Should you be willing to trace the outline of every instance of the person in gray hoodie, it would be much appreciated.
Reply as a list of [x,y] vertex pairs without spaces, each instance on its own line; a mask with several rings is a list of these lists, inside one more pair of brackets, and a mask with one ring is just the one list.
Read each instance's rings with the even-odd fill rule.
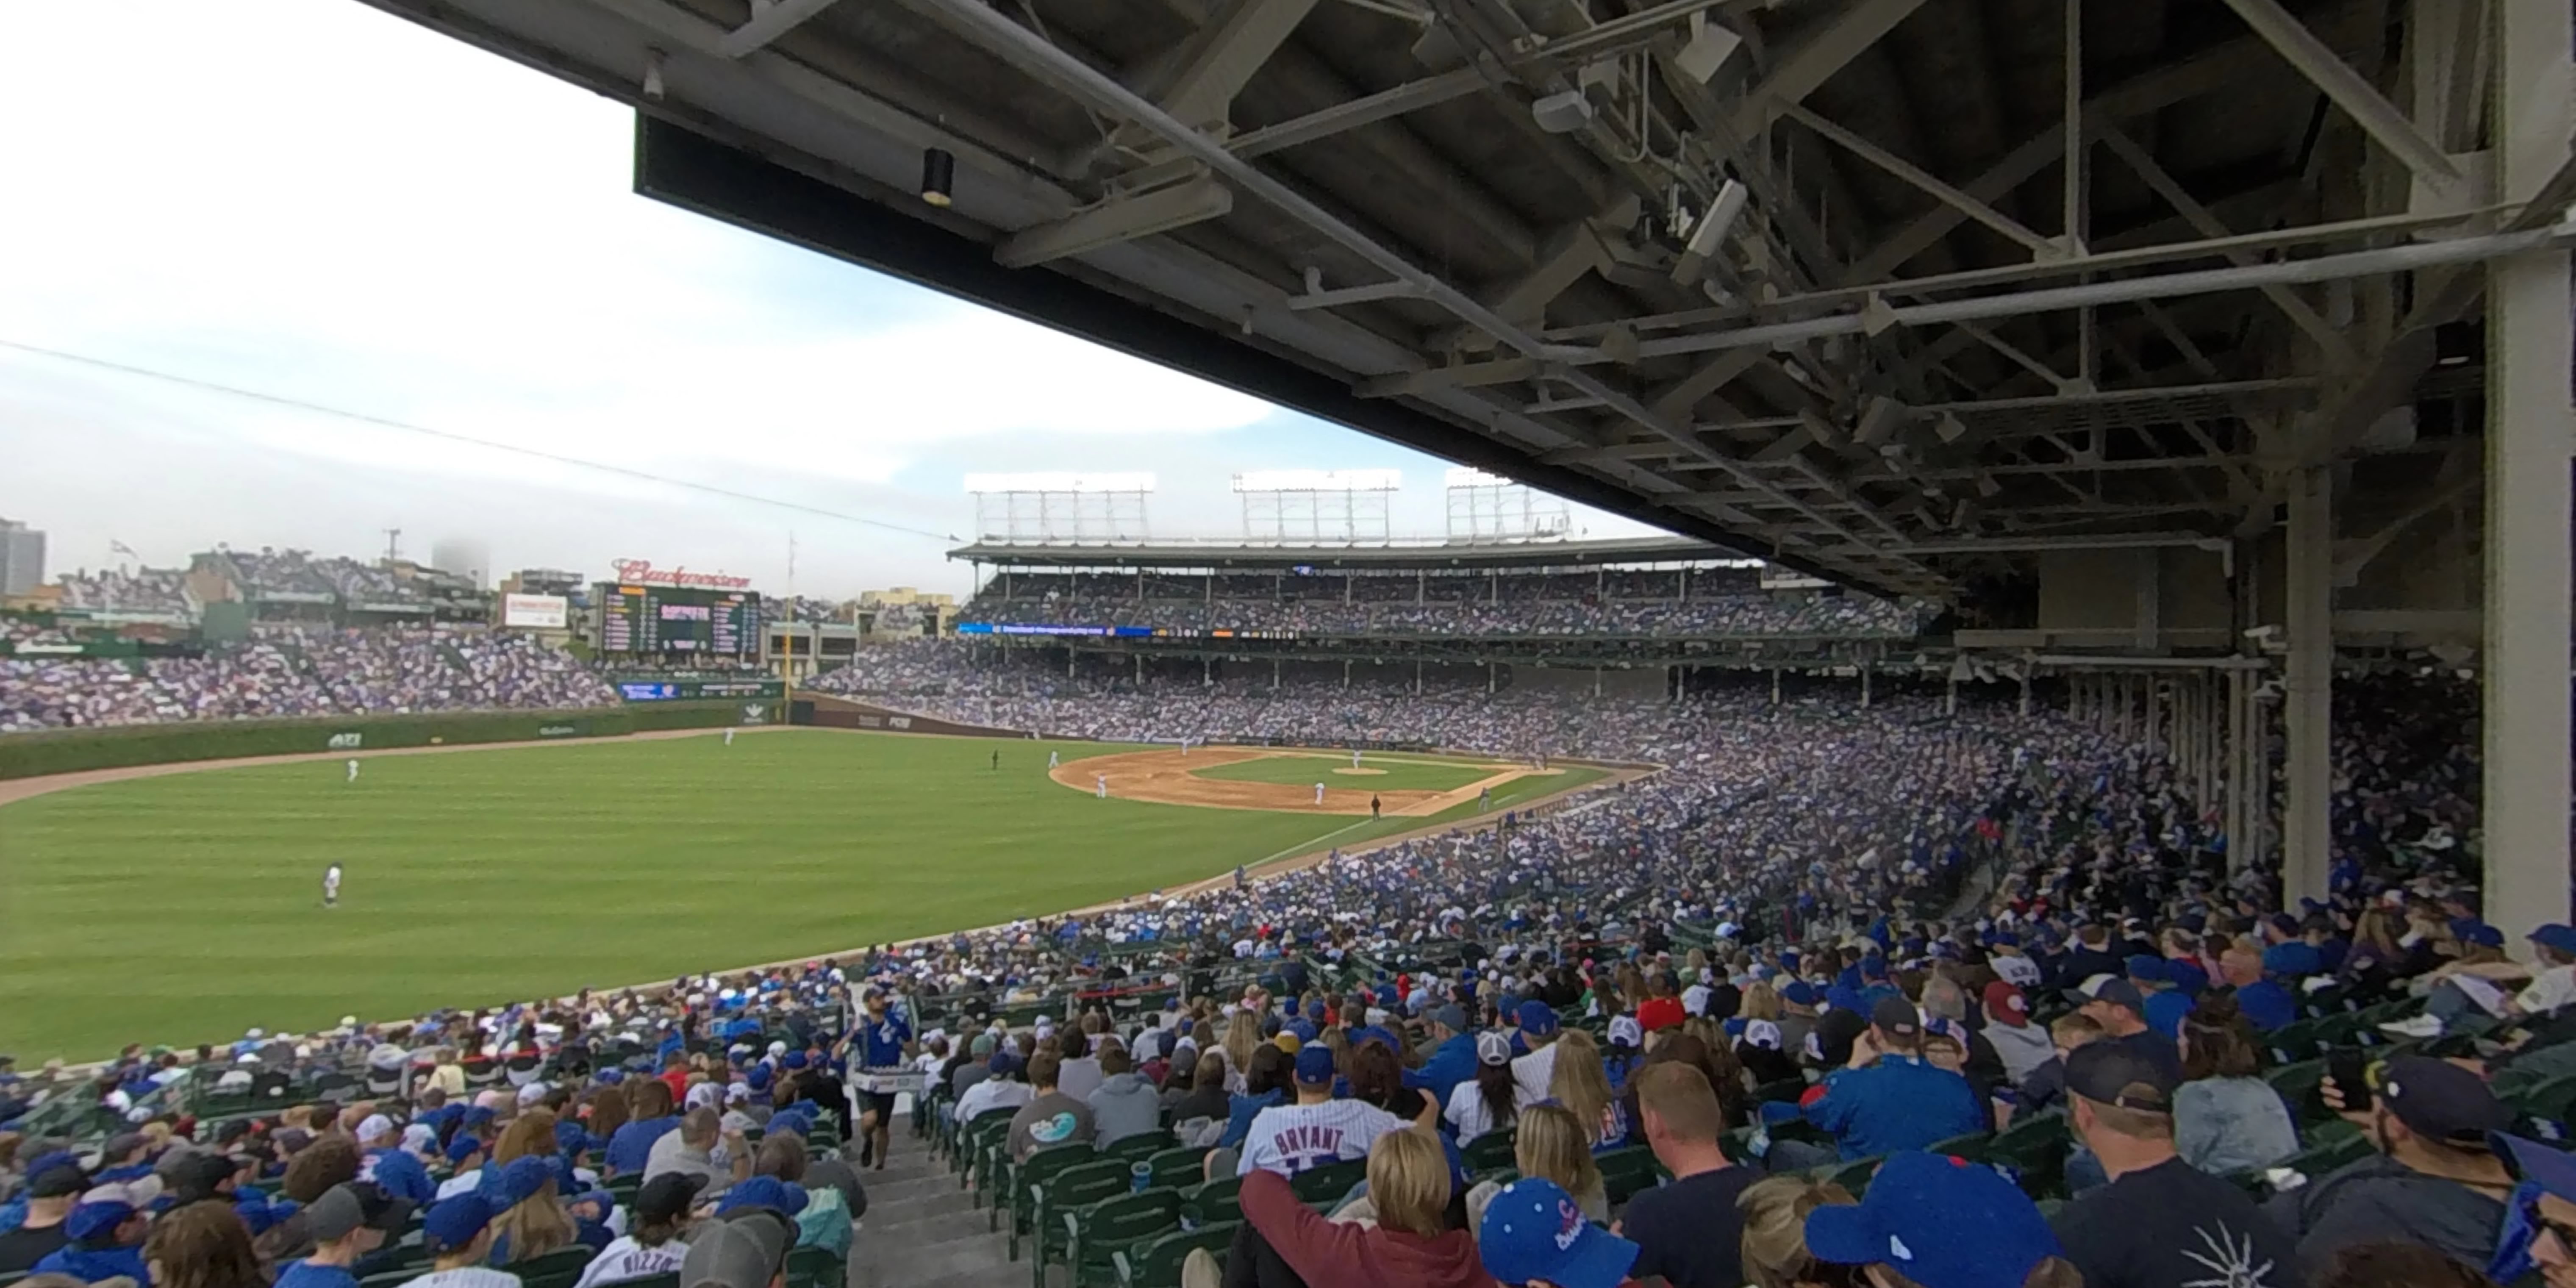
[[1103,1081],[1087,1098],[1097,1133],[1095,1144],[1103,1148],[1123,1138],[1161,1130],[1161,1106],[1159,1092],[1143,1074],[1134,1071],[1132,1059],[1123,1047],[1111,1042],[1103,1046],[1098,1057]]
[[2032,1022],[2026,997],[2017,985],[1999,980],[1988,983],[1980,996],[1986,1022],[1982,1033],[2001,1059],[2009,1083],[2018,1088],[2033,1071],[2057,1056],[2048,1028]]
[[[2335,1251],[2353,1244],[2392,1240],[2428,1245],[2465,1264],[2483,1265],[2493,1252],[2516,1180],[2488,1143],[2490,1134],[2510,1127],[2512,1115],[2476,1073],[2433,1057],[2403,1056],[2389,1060],[2367,1113],[2344,1112],[2348,1119],[2363,1122],[2380,1153],[2276,1196],[2264,1208],[2299,1242],[2299,1258],[2308,1265],[2323,1265]],[[2359,1093],[2326,1080],[2327,1102],[2339,1109],[2358,1100]]]

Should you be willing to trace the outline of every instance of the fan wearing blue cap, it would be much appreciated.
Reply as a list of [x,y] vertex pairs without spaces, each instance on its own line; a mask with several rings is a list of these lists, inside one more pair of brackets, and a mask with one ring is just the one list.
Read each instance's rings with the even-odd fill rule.
[[1555,1043],[1559,1033],[1559,1020],[1555,1010],[1542,1001],[1532,1000],[1520,1003],[1513,1013],[1519,1038],[1528,1051],[1512,1061],[1513,1077],[1522,1104],[1532,1103],[1549,1098],[1556,1055]]
[[[1822,1206],[1807,1214],[1804,1232],[1809,1253],[1822,1262],[1869,1267],[1874,1284],[1943,1288],[2092,1288],[2067,1260],[2043,1216],[2018,1187],[1988,1166],[1924,1152],[1893,1155],[1872,1179],[1863,1203]],[[2217,1283],[2263,1284],[2291,1288],[2297,1280],[2232,1280],[2214,1276]]]
[[[1971,1084],[1960,1074],[1938,1067],[1923,1056],[1923,1025],[1917,1008],[1900,995],[1881,999],[1871,1010],[1869,1028],[1855,1039],[1845,1066],[1826,1075],[1822,1094],[1805,1105],[1804,1117],[1834,1136],[1841,1160],[1848,1161],[1924,1147],[1936,1141],[1989,1128],[1992,1119]],[[1773,1147],[1792,1151],[1773,1162],[1775,1167],[1800,1165],[1798,1155],[1814,1147],[1784,1140]],[[1808,1161],[1820,1163],[1832,1160],[1816,1157]]]
[[2493,1140],[2504,1148],[2521,1182],[2511,1199],[2510,1211],[2494,1257],[2485,1268],[2498,1283],[2513,1283],[2537,1268],[2548,1288],[2576,1288],[2576,1155],[2523,1137],[2499,1133]]
[[[1405,1120],[1365,1102],[1332,1097],[1338,1068],[1331,1050],[1320,1044],[1301,1048],[1294,1061],[1295,1103],[1264,1108],[1251,1120],[1238,1166],[1238,1175],[1264,1169],[1286,1177],[1333,1162],[1365,1158],[1380,1135],[1406,1127]],[[1426,1130],[1436,1130],[1439,1105],[1423,1096],[1420,1122]]]
[[517,1276],[485,1266],[495,1234],[491,1225],[499,1213],[487,1197],[469,1192],[434,1204],[424,1215],[422,1225],[422,1248],[431,1256],[433,1272],[411,1281],[405,1288],[509,1288]]
[[34,1263],[34,1272],[68,1274],[90,1283],[121,1276],[131,1277],[140,1285],[151,1281],[140,1248],[146,1224],[146,1215],[122,1199],[95,1199],[76,1204],[62,1223],[66,1244]]

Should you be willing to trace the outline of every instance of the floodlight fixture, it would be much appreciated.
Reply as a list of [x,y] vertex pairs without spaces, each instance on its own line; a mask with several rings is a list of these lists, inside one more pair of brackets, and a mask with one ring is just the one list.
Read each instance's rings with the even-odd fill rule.
[[920,194],[923,201],[933,207],[946,208],[952,204],[955,160],[952,154],[944,149],[933,147],[924,151]]

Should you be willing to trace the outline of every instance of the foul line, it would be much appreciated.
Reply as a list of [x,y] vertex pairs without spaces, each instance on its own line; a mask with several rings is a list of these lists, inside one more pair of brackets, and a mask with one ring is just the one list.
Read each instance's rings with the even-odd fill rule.
[[1264,858],[1245,865],[1247,869],[1260,867],[1292,855],[1311,853],[1318,847],[1345,833],[1376,824],[1381,820],[1374,818],[1360,819],[1351,824],[1306,841],[1295,844]]

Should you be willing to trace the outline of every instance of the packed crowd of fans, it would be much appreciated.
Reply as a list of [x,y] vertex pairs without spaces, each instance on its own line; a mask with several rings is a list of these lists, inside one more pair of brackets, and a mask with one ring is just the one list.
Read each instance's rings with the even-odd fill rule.
[[[1836,1285],[2351,1288],[2576,1280],[2576,1159],[2547,1143],[2570,1102],[2525,1094],[2576,1072],[2576,927],[2550,925],[2513,945],[2482,919],[2473,877],[2476,774],[2455,685],[2387,678],[2339,691],[2332,897],[2285,909],[2268,874],[2243,866],[2157,749],[2013,706],[1828,691],[1777,706],[1756,687],[1665,702],[1537,690],[1202,686],[974,665],[957,644],[865,650],[862,680],[926,713],[1102,738],[1412,741],[1509,755],[1651,761],[1665,770],[1539,812],[1098,911],[872,950],[827,962],[289,1038],[261,1034],[189,1055],[135,1051],[100,1074],[0,1080],[0,1123],[103,1108],[135,1130],[68,1158],[21,1143],[0,1164],[24,1205],[0,1212],[0,1272],[29,1267],[92,1282],[178,1254],[174,1220],[241,1223],[233,1264],[307,1288],[373,1270],[396,1204],[426,1203],[424,1276],[512,1265],[579,1243],[585,1285],[678,1268],[687,1287],[765,1288],[790,1244],[871,1250],[848,1226],[889,1151],[891,1098],[850,1089],[862,1075],[903,1065],[929,1076],[921,1111],[960,1122],[1006,1113],[1010,1157],[1169,1130],[1208,1177],[1241,1179],[1226,1281],[1309,1284]],[[342,1076],[366,1102],[209,1127],[169,1103],[272,1074]],[[1311,1208],[1295,1179],[1339,1163],[1365,1167],[1366,1192]],[[817,1120],[850,1128],[855,1155],[807,1163],[803,1140]],[[1509,1174],[1474,1183],[1468,1152],[1507,1131]],[[794,1160],[744,1136],[795,1137]]]
[[78,611],[188,619],[195,617],[195,605],[186,588],[184,570],[143,568],[132,572],[109,570],[65,573],[58,579],[63,592],[62,607]]
[[572,655],[529,636],[469,629],[396,628],[271,630],[237,644],[210,646],[201,656],[118,659],[0,657],[0,734],[55,728],[242,718],[403,713],[440,710],[581,708],[614,704],[614,691]]
[[1928,606],[1852,594],[1770,593],[1736,578],[1686,589],[1677,574],[1622,573],[1618,584],[1586,574],[1511,574],[1498,577],[1297,577],[1139,578],[1100,574],[1022,574],[992,580],[964,611],[968,619],[996,623],[1149,627],[1183,630],[1235,629],[1357,634],[1515,636],[1637,635],[1712,637],[1772,636],[1911,637],[1934,615]]

